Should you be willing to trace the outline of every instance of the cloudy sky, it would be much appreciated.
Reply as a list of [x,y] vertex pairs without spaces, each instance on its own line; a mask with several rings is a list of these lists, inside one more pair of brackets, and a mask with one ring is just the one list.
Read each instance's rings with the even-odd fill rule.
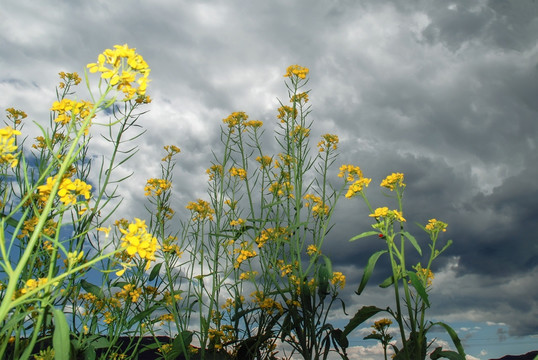
[[[456,327],[472,359],[486,359],[538,349],[538,166],[538,5],[536,1],[428,0],[390,1],[369,0],[185,1],[178,0],[56,1],[3,0],[0,6],[0,111],[13,107],[25,110],[31,120],[46,124],[60,70],[84,72],[84,67],[106,48],[126,43],[142,54],[151,67],[150,112],[140,121],[147,131],[132,167],[145,166],[124,189],[127,200],[122,209],[128,215],[145,216],[141,209],[145,179],[159,175],[158,162],[164,145],[175,144],[181,147],[175,190],[178,208],[204,194],[205,173],[217,140],[220,121],[234,111],[245,111],[251,118],[274,124],[279,100],[287,97],[282,75],[291,63],[310,67],[312,137],[328,132],[340,135],[341,163],[360,165],[366,176],[374,179],[368,191],[377,206],[387,203],[376,185],[390,172],[402,172],[406,175],[405,218],[424,223],[433,216],[450,224],[444,239],[453,238],[454,244],[436,265],[431,315]],[[348,244],[348,239],[370,227],[365,207],[358,199],[340,203],[328,241],[336,244],[326,251],[348,278],[349,294],[345,295],[350,307],[388,302],[387,294],[372,284],[360,298],[354,294],[368,256],[382,246],[370,238]],[[354,353],[362,359],[379,359],[374,344],[356,337]],[[382,265],[373,281],[384,279]]]

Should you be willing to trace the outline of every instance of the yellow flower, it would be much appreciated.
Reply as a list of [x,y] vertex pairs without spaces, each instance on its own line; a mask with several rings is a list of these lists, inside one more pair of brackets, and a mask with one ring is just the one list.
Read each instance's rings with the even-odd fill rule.
[[209,180],[211,181],[215,179],[215,176],[219,175],[222,176],[223,174],[223,169],[222,165],[212,165],[211,167],[206,170],[206,172],[209,176]]
[[136,53],[134,48],[130,48],[125,44],[123,45],[115,45],[113,49],[106,49],[103,53],[98,56],[97,62],[88,64],[87,67],[91,73],[101,72],[101,78],[107,80],[111,86],[124,93],[126,101],[145,94],[147,86],[150,70],[143,57]]
[[[79,179],[77,179],[73,182],[70,178],[63,178],[61,181],[57,194],[60,198],[60,201],[65,205],[73,205],[77,203],[77,196],[83,196],[87,201],[91,196],[90,192],[92,187]],[[53,177],[48,177],[45,184],[37,187],[40,199],[43,203],[47,201],[57,180],[57,176]]]
[[245,224],[245,220],[240,218],[236,219],[238,220],[233,220],[230,222],[230,226],[240,226]]
[[404,179],[404,174],[402,173],[392,173],[392,174],[388,176],[381,182],[380,186],[385,187],[393,191],[395,186],[403,187],[407,186],[403,183]]
[[288,118],[291,117],[294,119],[297,117],[297,109],[289,106],[283,105],[278,109],[278,113],[277,118],[281,120],[280,121],[281,123],[285,123]]
[[272,157],[263,155],[265,156],[258,156],[255,160],[261,164],[260,168],[262,169],[267,167],[271,165],[272,161]]
[[[312,194],[306,194],[304,197],[305,201],[306,199],[305,206],[306,207],[311,207],[312,215],[313,213],[314,217],[327,216],[329,213],[329,206],[325,204],[321,198]],[[312,203],[309,202],[311,201]]]
[[232,130],[230,131],[233,133],[235,127],[246,122],[248,118],[248,115],[244,112],[234,112],[222,121],[229,126],[227,127]]
[[173,184],[169,181],[164,179],[157,179],[153,178],[148,180],[147,179],[147,183],[144,189],[145,193],[145,196],[155,196],[155,197],[159,196],[165,191],[171,188]]
[[389,327],[392,323],[393,322],[389,319],[384,318],[374,322],[374,325],[372,325],[373,328],[380,332],[384,330],[384,328]]
[[16,124],[20,124],[23,118],[24,120],[27,116],[27,115],[24,111],[15,109],[13,108],[9,108],[7,109],[6,110],[7,114],[6,115],[8,119],[9,119]]
[[146,270],[149,269],[151,261],[155,261],[155,253],[160,247],[157,242],[157,239],[147,232],[147,226],[144,221],[137,218],[135,218],[135,222],[128,225],[127,229],[120,228],[120,232],[125,235],[121,238],[123,248],[124,246],[128,255],[132,257],[137,254],[142,259],[147,259]]
[[306,103],[309,101],[309,97],[307,92],[303,92],[292,96],[291,95],[290,102],[296,102],[300,103],[301,102]]
[[446,232],[446,227],[447,229],[448,224],[445,223],[436,219],[430,219],[425,227],[425,229],[431,232],[440,232],[438,231]]
[[232,167],[229,171],[230,175],[239,177],[241,180],[245,180],[247,176],[247,174],[245,170],[241,168]]
[[307,251],[306,251],[309,256],[313,256],[312,255],[321,253],[317,247],[314,245],[312,244],[307,247]]
[[284,74],[284,77],[288,77],[297,76],[298,78],[305,79],[307,74],[309,73],[309,69],[308,68],[297,65],[292,65],[287,68],[286,74]]
[[377,208],[374,212],[374,214],[371,214],[368,216],[377,218],[381,217],[385,217],[388,215],[389,211],[388,207],[383,207],[381,208]]
[[234,265],[235,269],[239,268],[242,262],[248,259],[256,256],[258,254],[253,250],[251,249],[251,245],[247,242],[246,241],[241,243],[241,248],[234,249],[234,253],[239,254]]
[[16,144],[16,140],[15,136],[21,135],[21,132],[12,128],[8,125],[7,127],[0,129],[0,165],[5,164],[9,164],[13,168],[17,166],[18,162],[17,156],[20,154],[16,152],[18,148]]
[[213,214],[216,212],[210,207],[209,203],[201,199],[198,199],[197,202],[189,202],[186,208],[191,211],[192,215],[192,221],[202,221],[206,219],[213,221]]
[[336,286],[336,287],[340,287],[342,290],[345,286],[346,282],[346,277],[340,272],[333,272],[333,275],[331,280],[332,284]]
[[174,155],[179,153],[181,152],[180,148],[174,145],[167,145],[163,147],[167,153],[167,155],[163,158],[162,159],[163,162],[171,160],[171,159]]
[[368,187],[369,183],[371,182],[371,178],[361,178],[353,183],[348,189],[348,190],[345,196],[346,198],[350,198],[354,196],[358,193],[362,192],[364,187]]
[[339,139],[337,135],[331,134],[324,134],[323,136],[322,134],[322,139],[318,144],[319,152],[326,152],[332,149],[333,150],[337,150],[337,146],[339,142]]

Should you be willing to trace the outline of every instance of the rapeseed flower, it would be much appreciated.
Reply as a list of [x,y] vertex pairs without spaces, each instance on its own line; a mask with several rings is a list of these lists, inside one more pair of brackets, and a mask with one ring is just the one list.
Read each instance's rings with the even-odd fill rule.
[[333,150],[337,150],[338,142],[339,144],[339,139],[337,135],[331,134],[323,134],[321,140],[317,145],[319,149],[319,152],[326,152],[332,149]]
[[189,202],[186,208],[191,211],[192,215],[192,221],[202,221],[206,219],[213,221],[213,214],[216,212],[211,208],[209,203],[201,199],[198,199],[197,202]]
[[0,129],[0,165],[7,164],[13,168],[17,166],[18,160],[19,152],[17,152],[18,148],[16,144],[16,136],[21,134],[21,132],[12,128],[8,125],[7,127]]
[[148,180],[147,179],[147,183],[144,189],[145,193],[145,196],[159,196],[165,191],[171,188],[172,184],[170,181],[163,179],[159,179],[153,178]]
[[245,180],[247,176],[247,173],[245,169],[233,167],[229,170],[229,172],[232,177],[235,176],[239,177],[241,180]]
[[448,224],[441,221],[439,221],[436,219],[430,219],[425,227],[425,229],[431,232],[440,232],[438,231],[446,232],[446,227],[447,229]]
[[404,187],[406,186],[404,182],[404,174],[402,173],[392,173],[392,174],[388,176],[381,182],[380,186],[387,188],[393,191],[395,186]]
[[305,203],[305,207],[310,208],[314,217],[327,216],[329,213],[329,206],[326,204],[324,202],[320,197],[312,194],[306,194],[304,197]]
[[151,262],[155,260],[155,253],[160,247],[158,244],[157,239],[147,232],[147,226],[144,221],[137,218],[136,217],[134,222],[129,224],[126,228],[119,228],[120,232],[124,235],[121,239],[122,243],[122,247],[125,247],[127,253],[131,258],[137,254],[142,259],[148,260],[145,269],[149,269]]
[[286,74],[284,74],[284,77],[288,77],[297,76],[298,78],[305,79],[307,74],[309,73],[309,69],[305,67],[303,67],[299,65],[292,65],[287,68]]
[[339,287],[342,289],[344,289],[346,282],[346,278],[344,274],[340,272],[333,272],[333,277],[332,275],[331,283],[337,287]]
[[101,78],[109,82],[109,85],[124,93],[124,100],[126,101],[145,94],[149,80],[150,68],[141,55],[137,54],[134,48],[129,48],[127,44],[122,45],[115,45],[113,49],[106,49],[103,53],[98,56],[97,62],[88,64],[87,67],[91,73],[101,72]]

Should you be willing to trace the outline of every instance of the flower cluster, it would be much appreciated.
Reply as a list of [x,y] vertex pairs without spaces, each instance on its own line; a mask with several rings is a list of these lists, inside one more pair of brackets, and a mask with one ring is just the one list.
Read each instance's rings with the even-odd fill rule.
[[426,230],[432,232],[432,233],[436,233],[440,231],[445,232],[448,225],[448,224],[443,222],[436,219],[430,219],[425,227]]
[[369,215],[371,217],[375,217],[376,219],[383,218],[392,219],[396,219],[401,222],[405,222],[407,220],[403,217],[402,213],[397,210],[389,210],[388,207],[383,207],[375,209],[374,213]]
[[266,168],[270,166],[272,162],[272,157],[265,155],[263,156],[258,156],[256,159],[257,162],[261,164],[260,168]]
[[339,140],[338,136],[333,134],[325,134],[321,136],[323,137],[317,145],[319,149],[319,152],[326,152],[330,150],[330,149],[335,150],[337,150],[337,148]]
[[284,311],[282,305],[270,297],[265,296],[265,294],[261,291],[256,291],[251,294],[252,301],[269,315],[273,315],[273,314],[276,309],[282,315]]
[[248,259],[256,256],[258,254],[253,250],[251,248],[251,244],[249,244],[249,243],[245,241],[241,243],[240,248],[235,249],[233,253],[239,254],[234,265],[235,268],[239,268],[242,262]]
[[[67,206],[77,204],[77,196],[83,196],[87,201],[91,196],[90,192],[93,186],[87,184],[79,179],[72,180],[68,178],[63,178],[60,183],[59,189],[57,193],[62,203]],[[40,199],[44,203],[47,201],[57,180],[57,176],[53,177],[48,177],[45,184],[37,187]]]
[[280,119],[280,123],[285,123],[289,117],[295,119],[297,116],[297,109],[289,106],[284,105],[279,108],[278,109],[278,113],[277,118]]
[[64,89],[65,88],[67,84],[72,83],[76,85],[80,84],[81,80],[77,72],[70,73],[66,73],[62,71],[58,74],[62,80],[63,81],[59,83],[59,87],[60,89]]
[[216,212],[211,208],[209,203],[201,199],[198,199],[197,202],[189,202],[186,208],[192,212],[192,221],[202,221],[206,219],[213,221],[213,214]]
[[392,322],[390,319],[384,318],[374,322],[374,325],[372,325],[373,328],[378,331],[381,332],[392,324]]
[[165,162],[171,160],[174,155],[181,152],[180,148],[174,145],[168,145],[164,146],[164,148],[167,153],[167,154],[161,161]]
[[288,77],[297,76],[298,78],[305,79],[307,74],[309,73],[309,69],[305,67],[303,67],[299,65],[292,65],[287,68],[286,74],[284,74],[284,77]]
[[233,167],[231,168],[230,168],[229,172],[232,177],[236,176],[240,178],[241,180],[245,180],[247,176],[247,173],[245,169]]
[[17,125],[21,123],[23,119],[24,119],[28,116],[27,115],[24,111],[15,109],[13,108],[8,108],[7,110],[6,108],[7,115],[6,113],[7,118],[11,120],[13,123]]
[[92,110],[94,105],[90,102],[86,101],[77,101],[64,98],[60,101],[55,101],[52,106],[50,110],[56,112],[57,114],[55,122],[65,125],[69,123],[74,117],[75,121],[81,122],[89,116]]
[[244,112],[234,112],[231,114],[226,118],[222,121],[229,126],[227,127],[230,129],[230,133],[233,133],[235,128],[236,127],[242,124],[246,124],[247,123],[248,115]]
[[422,280],[422,283],[426,286],[431,286],[432,284],[432,280],[435,278],[434,273],[429,269],[423,269],[420,263],[413,268],[416,270],[417,277]]
[[404,178],[404,174],[402,173],[392,173],[392,174],[388,176],[381,182],[380,186],[390,189],[392,191],[394,190],[395,186],[401,187],[405,187]]
[[340,272],[333,272],[333,277],[332,275],[331,283],[337,287],[339,287],[342,289],[344,289],[346,282],[346,277]]
[[350,198],[363,191],[364,187],[367,187],[372,180],[369,178],[365,178],[361,170],[358,166],[350,165],[342,165],[339,170],[340,170],[338,177],[346,177],[346,182],[354,182],[350,186],[345,196],[346,198]]
[[115,45],[113,49],[108,49],[98,56],[97,63],[91,63],[86,66],[91,73],[101,72],[101,78],[109,81],[109,85],[124,93],[124,100],[131,100],[136,96],[141,97],[145,97],[146,88],[149,81],[148,77],[150,72],[148,65],[144,60],[142,56],[136,53],[136,49],[129,48],[127,44],[122,45]]
[[269,240],[277,241],[276,240],[284,241],[288,240],[289,233],[287,227],[281,227],[277,228],[270,228],[262,230],[261,234],[254,240],[258,244],[258,248],[262,248]]
[[7,127],[0,129],[0,165],[9,164],[12,168],[17,166],[18,162],[17,156],[20,154],[16,152],[18,148],[16,144],[16,135],[21,135],[21,132],[12,128],[8,125]]
[[318,255],[321,253],[320,250],[314,245],[312,244],[307,247],[307,251],[306,251],[309,256]]
[[159,179],[153,178],[148,180],[147,179],[147,183],[144,189],[145,193],[145,196],[159,196],[165,191],[171,188],[172,184],[170,181],[163,179]]
[[122,243],[122,247],[125,247],[127,253],[131,258],[137,254],[142,259],[147,260],[146,269],[149,269],[151,262],[155,260],[155,253],[160,247],[158,244],[157,239],[147,232],[147,226],[144,221],[137,218],[136,217],[134,222],[129,224],[126,228],[121,228],[119,229],[123,236],[121,239]]
[[307,92],[303,92],[301,93],[295,94],[291,96],[290,101],[291,102],[303,103],[307,103],[309,101],[309,97]]
[[311,207],[312,214],[316,217],[327,216],[329,213],[329,206],[326,204],[324,202],[320,197],[312,194],[306,194],[304,197],[305,203],[305,207],[309,208]]
[[209,176],[209,181],[210,181],[214,180],[217,175],[222,176],[223,174],[223,169],[222,165],[217,164],[212,166],[206,170],[206,172]]

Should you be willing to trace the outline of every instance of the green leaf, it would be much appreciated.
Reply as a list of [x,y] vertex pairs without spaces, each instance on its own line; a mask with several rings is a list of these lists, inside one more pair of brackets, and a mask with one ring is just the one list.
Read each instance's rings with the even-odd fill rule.
[[65,315],[62,311],[58,309],[52,308],[54,321],[53,346],[56,360],[70,360],[70,330]]
[[162,266],[163,263],[159,263],[155,266],[154,266],[149,276],[149,281],[153,281],[158,275]]
[[400,232],[410,241],[420,255],[422,255],[422,251],[415,237],[408,232],[404,231]]
[[451,338],[460,356],[461,355],[465,360],[465,352],[462,345],[460,340],[457,334],[450,326],[445,323],[441,322],[436,322],[431,324],[433,325],[431,326],[437,325],[442,326],[447,332]]
[[346,335],[344,335],[343,331],[339,329],[333,329],[331,333],[333,338],[337,343],[338,345],[344,349],[348,348],[349,346],[349,342]]
[[463,356],[456,352],[452,351],[443,351],[441,347],[437,347],[432,353],[430,356],[430,359],[435,360],[439,359],[440,358],[445,358],[451,360],[465,360],[465,356]]
[[422,283],[416,274],[412,272],[407,272],[407,276],[408,276],[413,286],[425,304],[429,307],[430,305],[428,295]]
[[365,321],[376,314],[381,311],[388,311],[385,309],[378,308],[375,306],[364,306],[358,310],[354,316],[345,327],[343,331],[343,335],[346,336],[352,331],[362,324]]
[[126,328],[128,329],[132,327],[135,324],[140,322],[146,317],[155,311],[158,307],[158,305],[155,305],[143,311],[135,316],[127,323]]
[[439,252],[439,254],[440,254],[445,251],[448,247],[452,245],[453,241],[451,240],[452,239],[448,240],[446,244]]
[[370,334],[363,338],[364,340],[369,339],[379,340],[379,341],[383,340],[383,339],[382,335],[377,333],[375,334],[371,333],[373,334]]
[[386,288],[394,284],[394,277],[392,276],[390,276],[382,282],[379,286],[379,287],[384,288]]
[[349,241],[351,242],[359,239],[362,238],[375,235],[379,235],[379,232],[377,231],[367,231],[369,232],[364,232],[351,238]]
[[84,279],[81,280],[81,285],[87,292],[92,294],[96,296],[97,298],[101,300],[104,298],[104,294],[101,288],[89,282]]
[[185,330],[176,336],[176,337],[173,341],[172,345],[172,349],[170,353],[169,354],[172,359],[179,357],[179,355],[183,354],[184,352],[183,350],[188,348],[192,341],[193,336],[193,332]]
[[357,295],[360,295],[364,289],[372,273],[377,261],[381,255],[382,255],[388,252],[387,250],[382,250],[373,254],[369,259],[359,286],[358,290],[356,291]]

